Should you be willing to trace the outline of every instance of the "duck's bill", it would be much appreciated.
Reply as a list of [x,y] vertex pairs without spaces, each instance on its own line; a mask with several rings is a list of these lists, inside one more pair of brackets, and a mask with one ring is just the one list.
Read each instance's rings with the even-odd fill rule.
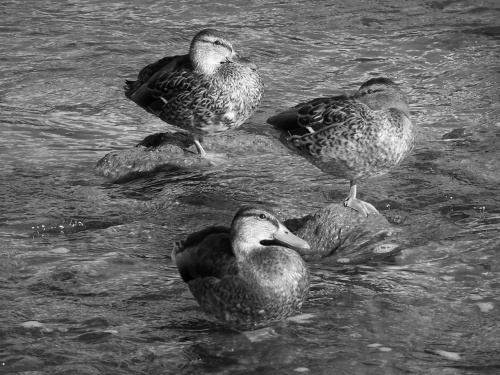
[[239,64],[247,66],[252,69],[257,69],[257,66],[253,63],[251,61],[235,52],[227,59],[230,61]]
[[310,246],[308,242],[296,236],[289,231],[284,225],[280,224],[279,229],[273,234],[274,240],[287,247],[296,250],[309,250]]

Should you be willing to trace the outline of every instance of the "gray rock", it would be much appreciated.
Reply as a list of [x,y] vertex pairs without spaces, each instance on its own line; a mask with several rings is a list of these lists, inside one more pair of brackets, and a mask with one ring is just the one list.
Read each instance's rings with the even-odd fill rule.
[[344,207],[342,203],[331,204],[304,218],[288,220],[284,223],[291,230],[295,229],[298,236],[309,242],[311,250],[300,253],[306,260],[319,259],[324,259],[330,262],[344,265],[366,263],[372,260],[379,260],[386,259],[401,250],[401,243],[396,235],[401,230],[392,226],[383,215],[373,215],[365,216],[350,208]]

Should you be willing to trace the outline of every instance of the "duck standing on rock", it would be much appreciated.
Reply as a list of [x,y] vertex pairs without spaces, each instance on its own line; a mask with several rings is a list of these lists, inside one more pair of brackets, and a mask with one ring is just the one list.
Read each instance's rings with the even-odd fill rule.
[[148,111],[168,123],[188,131],[193,135],[196,147],[201,157],[208,157],[199,142],[199,136],[206,135],[238,127],[253,114],[260,102],[264,91],[262,81],[257,71],[257,66],[236,52],[226,34],[212,29],[201,30],[193,39],[188,54],[163,58],[143,68],[140,72],[136,81],[126,81],[125,96]]
[[[410,111],[406,95],[396,83],[386,78],[373,78],[363,84],[354,96],[342,96],[319,98],[303,103],[269,118],[268,122],[283,131],[280,139],[288,148],[304,157],[324,172],[339,178],[350,179],[350,193],[344,201],[344,206],[350,207],[366,216],[371,213],[379,213],[374,206],[357,198],[357,181],[384,174],[402,162],[413,150],[415,141],[414,126],[410,119]],[[302,135],[289,135],[295,130],[302,130]]]
[[294,235],[278,221],[273,213],[258,207],[243,207],[236,213],[230,228],[214,226],[189,235],[186,240],[176,243],[171,255],[183,280],[187,283],[192,294],[206,313],[231,327],[239,329],[254,329],[276,321],[283,320],[299,309],[308,295],[310,278],[307,265],[294,249],[306,250],[310,248],[307,242]]

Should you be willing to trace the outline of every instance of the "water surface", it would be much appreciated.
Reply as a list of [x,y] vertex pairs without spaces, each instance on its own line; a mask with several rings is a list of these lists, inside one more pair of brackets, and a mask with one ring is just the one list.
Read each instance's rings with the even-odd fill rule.
[[[280,1],[234,1],[230,4],[186,0],[173,2],[147,1],[5,1],[0,4],[0,127],[0,237],[0,373],[102,374],[261,374],[492,374],[500,372],[500,239],[500,116],[499,83],[500,5],[495,1]],[[410,98],[413,119],[421,128],[415,154],[401,167],[360,187],[360,196],[373,204],[397,226],[412,234],[406,250],[391,263],[339,268],[324,262],[311,262],[312,291],[302,310],[310,319],[275,325],[257,342],[209,321],[194,301],[168,257],[173,242],[209,224],[228,224],[240,205],[264,202],[284,213],[308,213],[346,196],[347,181],[335,180],[296,156],[241,155],[214,169],[162,173],[116,185],[92,174],[92,166],[109,151],[131,148],[148,134],[168,129],[165,124],[123,98],[122,84],[143,66],[165,55],[185,53],[194,33],[209,26],[229,32],[238,51],[258,64],[267,89],[262,105],[240,130],[275,136],[265,118],[304,99],[355,91],[367,78],[387,76],[402,84]],[[460,141],[444,141],[441,136],[456,128],[465,128]]]

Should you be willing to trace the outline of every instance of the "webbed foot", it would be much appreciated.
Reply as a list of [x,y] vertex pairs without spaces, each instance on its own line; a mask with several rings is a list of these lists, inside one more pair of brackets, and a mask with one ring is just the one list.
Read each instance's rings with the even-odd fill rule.
[[344,202],[344,207],[349,207],[367,216],[372,213],[375,214],[379,214],[378,210],[372,205],[369,203],[356,198],[350,198],[348,197]]

